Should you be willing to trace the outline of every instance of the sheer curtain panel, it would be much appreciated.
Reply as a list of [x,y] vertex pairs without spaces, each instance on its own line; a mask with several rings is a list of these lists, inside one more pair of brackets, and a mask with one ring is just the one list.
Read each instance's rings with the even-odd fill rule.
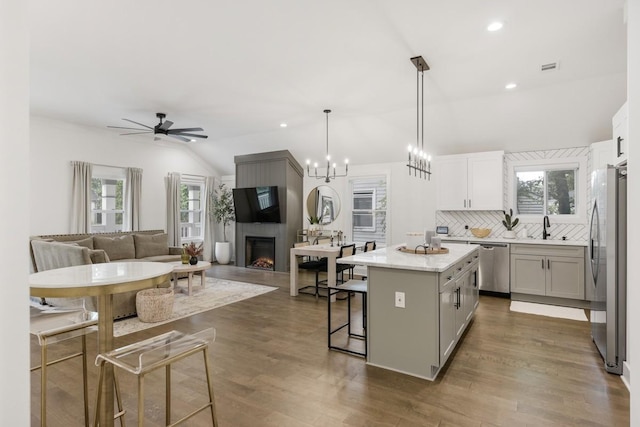
[[131,231],[135,231],[140,230],[140,212],[142,183],[142,169],[138,168],[126,168],[126,174],[124,194],[125,226],[124,230]]
[[204,233],[204,241],[203,245],[204,249],[203,254],[203,259],[206,261],[213,261],[213,254],[214,252],[213,247],[215,240],[214,222],[212,216],[212,196],[215,189],[215,177],[205,177],[205,193],[206,197],[205,204],[205,210],[203,215]]
[[71,233],[89,233],[91,230],[91,192],[92,164],[80,161],[72,161],[73,174],[72,183],[71,229]]
[[180,226],[180,190],[181,178],[180,174],[176,172],[171,172],[165,179],[167,195],[167,230],[169,246],[179,246],[181,241]]

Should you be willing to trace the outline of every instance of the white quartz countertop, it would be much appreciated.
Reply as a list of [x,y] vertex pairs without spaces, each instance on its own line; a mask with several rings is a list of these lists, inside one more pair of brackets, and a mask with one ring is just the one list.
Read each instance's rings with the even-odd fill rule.
[[458,243],[448,243],[442,246],[449,249],[449,253],[445,254],[429,255],[405,253],[398,250],[397,248],[405,245],[396,245],[367,252],[358,253],[352,256],[339,258],[335,261],[338,263],[355,264],[376,267],[433,272],[443,272],[466,256],[477,250],[480,246]]
[[443,241],[455,241],[468,242],[480,244],[485,243],[499,243],[522,244],[549,245],[576,246],[587,246],[587,241],[571,240],[553,240],[549,239],[549,240],[529,238],[519,238],[511,239],[496,237],[479,238],[472,236],[467,237],[463,236],[449,237],[450,236],[439,235]]

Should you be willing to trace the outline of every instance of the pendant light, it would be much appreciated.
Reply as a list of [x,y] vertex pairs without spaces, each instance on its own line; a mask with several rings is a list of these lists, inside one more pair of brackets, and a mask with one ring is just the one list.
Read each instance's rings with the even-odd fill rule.
[[430,180],[431,172],[431,156],[428,155],[424,147],[424,72],[430,69],[428,65],[421,55],[410,59],[417,69],[417,97],[416,136],[416,146],[408,145],[408,161],[407,166],[409,169],[409,173]]
[[336,171],[337,164],[335,163],[331,164],[331,158],[329,152],[329,113],[331,113],[331,110],[325,108],[324,112],[326,116],[326,171],[324,175],[318,175],[318,165],[317,161],[313,166],[314,170],[314,176],[310,172],[310,167],[311,163],[310,160],[306,160],[307,168],[307,172],[309,177],[314,177],[318,179],[323,179],[327,183],[329,183],[331,179],[335,179],[337,177],[343,177],[347,176],[348,172],[348,159],[345,159],[345,171],[341,174],[337,174]]

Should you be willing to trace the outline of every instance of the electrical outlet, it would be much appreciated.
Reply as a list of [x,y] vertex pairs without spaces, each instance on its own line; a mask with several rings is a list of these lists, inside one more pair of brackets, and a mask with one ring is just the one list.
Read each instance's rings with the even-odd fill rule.
[[401,308],[405,308],[405,293],[403,292],[395,292],[395,307]]

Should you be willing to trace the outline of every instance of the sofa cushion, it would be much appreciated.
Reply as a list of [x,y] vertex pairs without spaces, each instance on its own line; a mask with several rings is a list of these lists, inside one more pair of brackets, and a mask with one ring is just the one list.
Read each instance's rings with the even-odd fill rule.
[[135,246],[135,258],[144,258],[169,254],[168,237],[166,233],[152,235],[136,234],[133,235]]
[[104,250],[98,249],[94,249],[96,250],[89,250],[89,254],[91,259],[92,264],[105,263],[111,262],[107,254]]
[[89,249],[76,245],[72,245],[53,242],[46,242],[32,239],[31,244],[37,271],[41,271],[72,266],[79,265],[91,264]]
[[126,235],[122,236],[111,237],[101,236],[94,236],[94,249],[103,249],[107,254],[110,260],[111,261],[115,261],[130,258],[135,258],[135,249],[134,240],[132,235]]
[[94,249],[94,246],[93,237],[89,237],[84,239],[71,241],[60,241],[60,243],[69,244],[75,244],[79,246],[86,247],[92,250]]

